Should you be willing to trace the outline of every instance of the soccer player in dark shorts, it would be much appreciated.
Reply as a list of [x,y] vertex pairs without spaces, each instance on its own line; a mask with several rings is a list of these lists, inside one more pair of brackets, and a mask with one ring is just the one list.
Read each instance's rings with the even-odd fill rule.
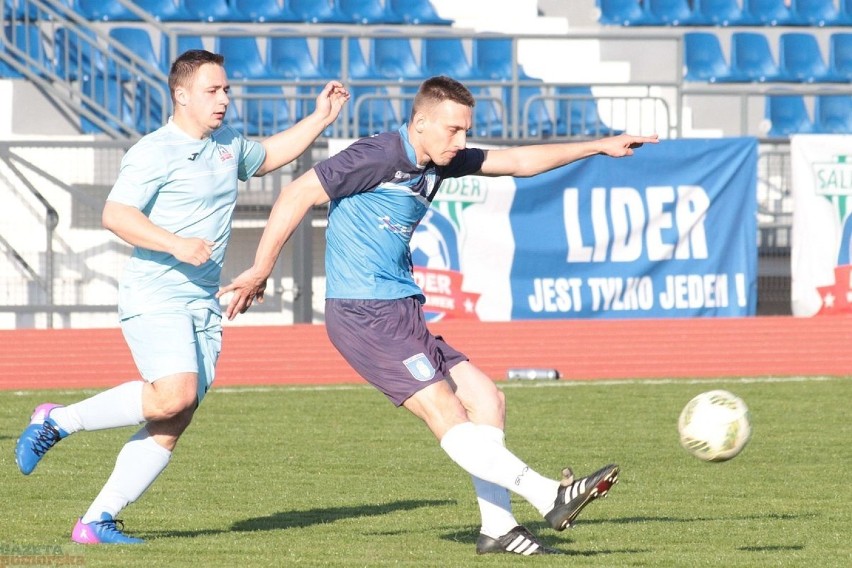
[[357,371],[398,406],[403,406],[425,422],[449,457],[472,476],[483,522],[476,545],[477,553],[545,554],[558,552],[545,546],[527,529],[517,523],[511,511],[509,489],[529,501],[557,531],[568,528],[585,505],[605,494],[618,479],[619,466],[610,464],[578,480],[567,467],[558,481],[538,474],[504,446],[505,397],[492,380],[441,338],[431,335],[423,318],[424,295],[413,279],[409,242],[444,178],[472,175],[529,177],[593,155],[629,156],[644,143],[657,143],[657,136],[642,137],[625,134],[592,141],[532,145],[496,150],[466,148],[466,133],[471,129],[474,98],[463,84],[442,75],[424,81],[415,98],[409,122],[394,131],[358,140],[345,150],[321,162],[281,190],[261,238],[253,265],[218,294],[232,293],[225,315],[232,319],[263,298],[265,286],[283,246],[311,207],[329,204],[326,257],[326,327],[332,343]]

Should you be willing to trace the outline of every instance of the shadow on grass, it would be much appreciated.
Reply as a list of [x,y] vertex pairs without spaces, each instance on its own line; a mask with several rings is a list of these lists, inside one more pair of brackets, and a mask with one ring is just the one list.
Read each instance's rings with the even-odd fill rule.
[[[574,543],[573,539],[556,537],[545,534],[544,529],[549,527],[540,522],[526,525],[539,539],[545,547],[552,548],[565,555],[592,557],[614,554],[626,554],[649,553],[651,549],[622,549],[600,550],[571,550],[563,547]],[[456,543],[474,546],[479,535],[479,527],[469,527],[469,528],[448,532],[440,536],[444,540],[451,541]]]
[[399,511],[405,511],[425,507],[452,505],[457,503],[452,500],[404,500],[389,503],[370,505],[358,505],[342,507],[317,508],[313,509],[285,511],[266,516],[251,518],[235,522],[229,530],[205,529],[194,531],[163,531],[146,533],[148,537],[171,538],[180,538],[209,536],[231,532],[246,532],[280,530],[284,530],[292,528],[303,528],[311,526],[330,523],[339,520],[384,515]]
[[[702,517],[641,516],[604,519],[578,520],[578,525],[633,524],[652,523],[682,523],[711,522],[733,520],[795,520],[812,515],[770,513],[761,515]],[[567,537],[567,533],[561,533],[565,536],[550,537],[547,532],[551,527],[543,522],[534,522],[526,525],[541,541],[545,545],[567,555],[592,557],[613,554],[625,554],[648,553],[652,549],[571,550],[563,548],[574,543],[574,539]],[[478,527],[468,527],[442,534],[441,539],[474,546],[479,535]],[[805,549],[800,545],[788,546],[742,547],[737,549],[746,552],[780,552]]]
[[293,528],[302,528],[319,524],[324,524],[344,519],[384,515],[399,511],[404,511],[427,507],[442,506],[456,503],[451,500],[405,500],[381,504],[323,508],[282,512],[267,516],[248,519],[235,523],[230,530],[237,532],[249,532],[263,530],[277,530]]
[[736,550],[747,552],[783,552],[804,550],[806,546],[800,545],[770,545],[768,546],[752,546],[738,547]]

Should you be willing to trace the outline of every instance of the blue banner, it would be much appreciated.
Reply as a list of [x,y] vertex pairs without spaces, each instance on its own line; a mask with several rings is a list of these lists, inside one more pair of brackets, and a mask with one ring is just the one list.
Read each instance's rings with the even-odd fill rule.
[[515,180],[516,189],[509,213],[514,249],[510,273],[511,319],[617,318],[659,318],[709,316],[746,316],[755,314],[757,298],[756,191],[757,140],[753,138],[670,140],[639,148],[634,156],[618,159],[598,155],[539,176]]

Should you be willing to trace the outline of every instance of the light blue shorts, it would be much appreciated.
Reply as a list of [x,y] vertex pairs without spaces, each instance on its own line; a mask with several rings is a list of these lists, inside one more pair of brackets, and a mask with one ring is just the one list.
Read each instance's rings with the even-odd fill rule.
[[196,373],[198,378],[197,396],[199,404],[214,381],[216,364],[221,351],[222,339],[221,315],[205,308],[144,313],[121,320],[121,328],[138,370],[145,381],[152,383],[161,378],[179,373]]

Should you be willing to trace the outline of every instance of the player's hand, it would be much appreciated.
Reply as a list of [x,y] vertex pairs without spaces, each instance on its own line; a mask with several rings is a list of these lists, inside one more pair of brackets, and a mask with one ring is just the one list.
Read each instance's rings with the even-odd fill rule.
[[349,91],[338,81],[330,81],[325,86],[321,93],[317,96],[316,103],[315,113],[330,124],[337,118],[343,106],[350,97]]
[[209,260],[213,251],[216,247],[216,243],[208,240],[194,237],[188,238],[182,237],[179,237],[170,253],[180,261],[196,266],[200,266]]
[[634,154],[634,149],[641,147],[644,143],[658,143],[659,139],[657,134],[649,136],[635,136],[627,134],[622,134],[600,140],[601,148],[600,153],[613,157],[617,157],[630,156]]
[[253,269],[255,268],[249,268],[238,276],[228,285],[220,289],[215,298],[219,298],[228,293],[233,293],[231,298],[225,311],[225,315],[228,320],[233,320],[239,313],[244,313],[252,306],[254,302],[263,303],[265,290],[268,276],[260,274]]

